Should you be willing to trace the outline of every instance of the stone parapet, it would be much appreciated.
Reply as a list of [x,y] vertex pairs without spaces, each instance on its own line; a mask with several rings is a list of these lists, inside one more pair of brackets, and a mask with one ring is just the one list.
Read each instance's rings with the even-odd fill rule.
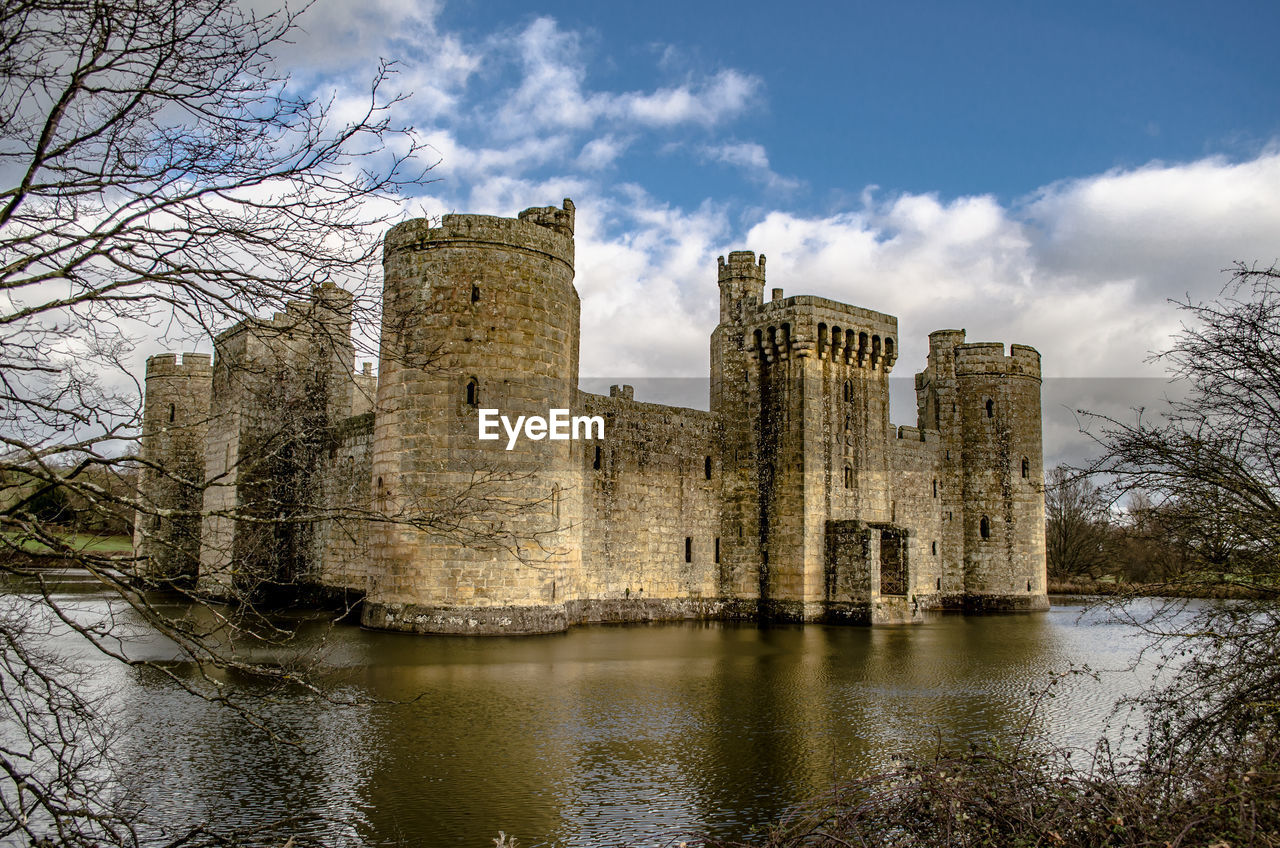
[[398,224],[389,231],[384,242],[384,256],[403,250],[417,251],[430,250],[443,245],[474,247],[480,249],[499,247],[540,254],[564,263],[572,268],[574,264],[573,221],[573,203],[566,198],[563,209],[552,207],[533,208],[526,210],[516,219],[474,214],[446,214],[437,224],[429,219],[415,219]]

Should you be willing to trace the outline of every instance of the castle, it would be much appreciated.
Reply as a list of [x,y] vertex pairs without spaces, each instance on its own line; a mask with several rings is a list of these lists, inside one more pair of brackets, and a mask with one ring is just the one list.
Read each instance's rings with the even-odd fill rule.
[[[469,214],[400,223],[385,236],[383,308],[378,371],[353,372],[352,295],[328,284],[269,320],[249,319],[216,336],[213,355],[158,355],[147,360],[140,494],[150,505],[139,514],[134,542],[147,576],[159,581],[182,579],[215,596],[303,587],[359,597],[365,626],[428,633],[522,634],[556,632],[578,623],[711,618],[869,624],[914,622],[931,610],[1040,610],[1047,609],[1039,354],[1029,346],[966,342],[963,329],[932,332],[926,367],[916,375],[917,426],[890,426],[888,376],[898,357],[898,321],[888,315],[814,296],[765,296],[765,257],[738,250],[718,260],[720,320],[711,337],[710,410],[705,411],[638,402],[629,386],[614,386],[607,397],[579,390],[579,299],[574,286],[574,206],[530,208],[514,219]],[[480,410],[496,409],[512,418],[560,409],[604,419],[603,440],[479,440]]]

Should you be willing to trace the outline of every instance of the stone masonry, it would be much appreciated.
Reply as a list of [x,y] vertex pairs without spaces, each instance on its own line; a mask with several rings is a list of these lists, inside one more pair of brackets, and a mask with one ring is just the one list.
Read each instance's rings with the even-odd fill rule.
[[[513,219],[471,214],[409,221],[392,228],[385,239],[383,316],[378,371],[352,372],[351,295],[327,285],[270,320],[247,320],[217,337],[214,357],[160,355],[147,362],[143,494],[170,523],[150,515],[138,523],[137,546],[155,580],[184,580],[223,597],[303,589],[359,596],[365,626],[428,633],[519,634],[556,632],[578,623],[727,618],[769,621],[871,624],[916,622],[929,610],[1024,611],[1047,609],[1039,354],[1027,346],[966,342],[964,330],[934,331],[925,369],[916,375],[917,425],[890,425],[888,379],[899,351],[896,317],[814,296],[765,297],[765,258],[743,250],[718,259],[720,322],[712,333],[710,412],[638,402],[630,386],[615,386],[606,398],[578,389],[580,310],[574,279],[574,205],[560,207],[531,208]],[[603,420],[604,439],[478,439],[480,410],[543,417],[556,408]]]

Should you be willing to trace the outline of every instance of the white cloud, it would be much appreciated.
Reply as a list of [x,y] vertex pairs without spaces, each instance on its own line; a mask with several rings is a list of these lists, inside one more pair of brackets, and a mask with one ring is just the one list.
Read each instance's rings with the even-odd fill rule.
[[577,166],[585,170],[592,171],[601,170],[610,166],[623,154],[630,143],[630,139],[617,137],[613,135],[608,135],[591,140],[584,145],[576,160]]
[[792,191],[803,185],[800,180],[783,177],[772,170],[766,150],[761,144],[750,142],[731,142],[717,145],[705,145],[701,147],[701,154],[705,159],[722,163],[741,169],[747,178],[775,191]]
[[[442,4],[433,0],[363,0],[356,4],[345,0],[315,0],[297,18],[298,31],[274,51],[284,68],[333,71],[376,62],[380,58],[390,59],[403,53],[399,46],[416,42],[425,54],[434,51],[439,44],[436,23]],[[282,5],[276,0],[241,0],[240,7],[260,16],[276,11]]]
[[565,135],[550,135],[525,138],[504,146],[472,147],[459,142],[452,132],[443,130],[425,135],[424,140],[437,155],[440,161],[432,176],[463,186],[483,181],[493,175],[519,177],[533,168],[564,160],[571,148],[569,137]]
[[498,127],[510,134],[523,134],[540,127],[557,127],[584,130],[604,121],[617,126],[668,127],[685,124],[712,126],[741,113],[762,88],[759,79],[732,69],[676,86],[663,87],[651,91],[609,92],[588,90],[579,34],[561,29],[553,18],[539,17],[515,35],[493,41],[493,51],[512,50],[518,55],[522,70],[521,81],[498,112]]
[[609,103],[609,111],[613,114],[630,118],[639,123],[654,126],[668,126],[685,123],[711,126],[742,113],[759,93],[761,86],[758,78],[732,70],[725,70],[702,82],[660,89],[648,94],[633,92],[617,96]]

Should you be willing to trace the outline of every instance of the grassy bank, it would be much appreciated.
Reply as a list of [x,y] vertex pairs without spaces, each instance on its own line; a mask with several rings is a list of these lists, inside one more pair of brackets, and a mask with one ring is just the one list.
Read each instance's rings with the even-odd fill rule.
[[1102,580],[1049,578],[1047,592],[1051,595],[1069,595],[1123,597],[1162,597],[1228,599],[1263,599],[1276,597],[1278,591],[1242,584],[1225,582],[1220,579],[1196,581],[1134,583]]
[[[106,555],[115,554],[130,554],[132,550],[132,538],[128,536],[121,536],[68,532],[57,534],[64,544],[76,551]],[[11,546],[33,554],[48,554],[55,551],[47,545],[34,539],[18,539],[12,537],[8,540]]]

